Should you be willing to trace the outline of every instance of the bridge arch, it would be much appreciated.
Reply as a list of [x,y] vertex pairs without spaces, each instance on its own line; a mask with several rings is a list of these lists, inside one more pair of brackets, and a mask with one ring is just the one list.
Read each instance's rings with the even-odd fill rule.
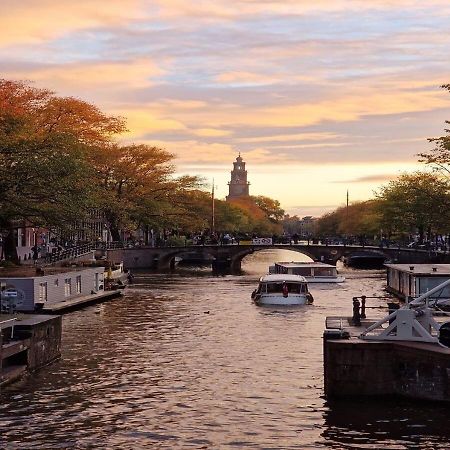
[[272,245],[270,246],[239,246],[238,251],[234,252],[230,258],[230,269],[233,271],[237,271],[241,270],[242,260],[247,256],[254,253],[265,250],[270,250],[275,249],[291,251],[293,252],[302,254],[308,257],[314,262],[317,258],[310,252],[309,252],[303,248],[283,245]]
[[212,247],[200,246],[198,247],[184,247],[180,248],[166,249],[158,255],[158,259],[157,264],[158,269],[163,270],[173,269],[175,266],[175,258],[178,257],[183,258],[183,256],[190,256],[194,255],[200,259],[200,258],[213,260],[217,259],[216,249]]

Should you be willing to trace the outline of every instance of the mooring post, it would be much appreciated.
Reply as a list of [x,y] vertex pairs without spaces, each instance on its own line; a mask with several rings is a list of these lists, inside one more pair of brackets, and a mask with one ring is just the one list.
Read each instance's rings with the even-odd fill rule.
[[361,297],[361,312],[360,317],[364,319],[366,318],[365,309],[366,301],[366,297],[367,296],[363,295]]
[[361,317],[360,312],[360,303],[357,297],[353,297],[353,315],[352,320],[354,325],[357,326],[361,326],[361,320],[360,322]]

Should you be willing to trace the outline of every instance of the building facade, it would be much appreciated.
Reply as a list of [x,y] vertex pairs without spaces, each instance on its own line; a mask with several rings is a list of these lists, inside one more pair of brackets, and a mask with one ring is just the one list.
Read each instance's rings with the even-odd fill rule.
[[245,163],[239,153],[238,157],[237,157],[235,162],[233,162],[233,169],[231,172],[231,180],[228,184],[229,188],[229,193],[226,199],[227,201],[233,199],[249,196],[249,186],[250,184],[247,180],[247,171],[245,168]]

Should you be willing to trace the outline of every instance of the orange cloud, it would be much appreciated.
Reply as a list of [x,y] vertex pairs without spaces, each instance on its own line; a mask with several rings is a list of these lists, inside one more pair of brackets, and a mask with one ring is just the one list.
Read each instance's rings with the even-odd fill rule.
[[0,45],[4,46],[13,44],[32,43],[37,43],[58,37],[76,30],[122,24],[128,20],[139,18],[142,13],[142,1],[138,0],[110,0],[106,3],[101,0],[79,0],[75,2],[70,0],[27,0],[13,1],[3,0],[0,17]]
[[24,71],[20,70],[14,70],[6,71],[7,76],[17,79],[30,79],[43,85],[57,90],[70,91],[74,86],[81,87],[85,90],[110,89],[114,86],[122,86],[126,85],[128,89],[146,88],[152,85],[152,79],[162,75],[166,72],[155,63],[147,59],[135,59],[137,60],[125,61],[86,62],[51,65],[46,66]]
[[282,81],[283,78],[279,76],[272,76],[268,75],[249,72],[242,72],[229,72],[223,73],[215,77],[215,80],[220,83],[235,84],[263,85],[276,83]]

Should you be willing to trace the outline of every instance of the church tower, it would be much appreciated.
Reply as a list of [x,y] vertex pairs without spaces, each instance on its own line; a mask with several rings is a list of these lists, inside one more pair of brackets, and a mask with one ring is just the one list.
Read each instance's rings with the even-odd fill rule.
[[247,172],[245,169],[245,163],[239,153],[239,155],[233,163],[233,169],[231,172],[231,181],[228,183],[229,187],[229,194],[226,198],[226,200],[230,200],[236,198],[245,197],[249,196],[249,186],[250,184],[247,180]]

